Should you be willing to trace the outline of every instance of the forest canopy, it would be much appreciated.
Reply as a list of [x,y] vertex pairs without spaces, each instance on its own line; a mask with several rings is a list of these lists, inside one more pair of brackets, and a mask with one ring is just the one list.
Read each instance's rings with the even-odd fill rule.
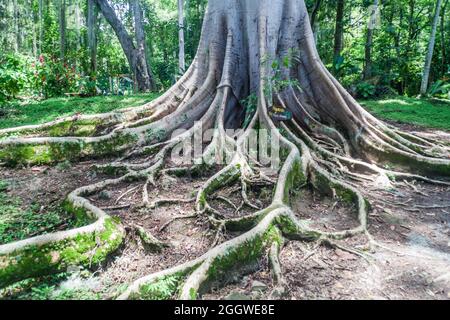
[[[92,1],[70,0],[1,0],[0,5],[0,58],[1,62],[0,75],[0,97],[4,100],[18,96],[55,97],[67,93],[94,94],[110,92],[137,90],[127,79],[132,79],[133,72],[112,26]],[[310,13],[319,54],[325,64],[353,95],[364,98],[372,98],[395,94],[414,96],[419,95],[426,56],[436,8],[436,0],[405,0],[393,1],[353,0],[307,0],[306,4]],[[179,31],[183,31],[184,41],[183,59],[188,66],[196,53],[207,0],[189,0],[184,2],[181,23],[179,19],[177,0],[139,0],[142,16],[142,25],[145,36],[145,56],[155,81],[154,91],[164,90],[173,84],[180,75]],[[442,0],[427,93],[444,96],[449,92],[450,64],[450,25],[448,0]],[[135,12],[131,1],[110,1],[117,16],[133,39],[135,29]],[[375,4],[374,28],[369,39],[368,14]]]

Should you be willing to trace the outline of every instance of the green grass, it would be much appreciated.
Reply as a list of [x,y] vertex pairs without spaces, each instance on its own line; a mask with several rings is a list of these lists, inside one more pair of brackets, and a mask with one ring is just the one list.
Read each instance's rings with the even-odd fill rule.
[[[157,93],[142,94],[127,96],[104,96],[88,98],[54,98],[43,101],[34,101],[26,103],[14,102],[0,108],[0,129],[25,125],[45,123],[60,117],[69,116],[79,113],[84,114],[91,114],[107,112],[121,108],[138,106],[151,101],[160,95]],[[384,100],[365,100],[360,103],[376,116],[382,119],[417,125],[426,127],[450,130],[450,100],[439,99],[441,100],[418,99],[403,97],[397,97]]]
[[151,101],[160,95],[157,93],[152,93],[148,94],[142,94],[127,96],[103,96],[87,98],[76,97],[64,98],[53,98],[42,101],[14,102],[0,107],[0,129],[25,125],[38,124],[44,123],[60,117],[70,116],[77,113],[86,114],[92,114],[108,112],[117,109],[128,107],[132,107],[141,105]]
[[450,130],[450,100],[438,99],[431,100],[427,99],[418,99],[403,97],[397,97],[384,100],[375,100],[361,101],[361,104],[377,117],[384,120],[390,120],[408,124],[412,124],[425,127]]
[[54,209],[41,212],[39,204],[33,204],[28,208],[22,208],[22,201],[16,197],[11,197],[7,194],[8,184],[0,180],[0,245],[11,242],[25,239],[34,236],[55,231],[60,226],[64,225],[71,226],[75,224],[74,218],[61,209]]

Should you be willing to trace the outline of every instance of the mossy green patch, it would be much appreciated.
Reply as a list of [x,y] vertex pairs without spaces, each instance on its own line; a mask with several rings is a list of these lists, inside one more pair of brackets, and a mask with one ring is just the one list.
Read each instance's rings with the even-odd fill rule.
[[97,265],[104,261],[109,254],[117,249],[122,243],[124,236],[123,231],[115,219],[108,217],[104,221],[102,228],[97,231],[93,232],[80,233],[75,236],[57,241],[48,243],[41,245],[30,245],[26,247],[5,255],[0,255],[0,287],[28,278],[65,271],[70,265],[82,265],[86,266]]

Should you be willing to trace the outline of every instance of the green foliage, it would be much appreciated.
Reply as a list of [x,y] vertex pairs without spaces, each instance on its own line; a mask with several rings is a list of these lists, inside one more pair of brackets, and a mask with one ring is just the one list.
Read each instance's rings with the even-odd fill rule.
[[376,92],[376,86],[367,82],[361,82],[356,85],[356,89],[357,95],[358,97],[366,99],[370,98],[374,96]]
[[288,53],[280,58],[272,58],[267,56],[263,57],[261,63],[264,64],[271,60],[270,68],[272,72],[268,77],[265,87],[263,88],[264,94],[267,100],[271,101],[273,98],[274,89],[277,92],[281,92],[286,89],[290,87],[299,87],[299,83],[297,79],[289,77],[289,72],[290,68],[295,67],[300,60],[300,54],[291,48]]
[[4,102],[11,99],[15,98],[25,89],[30,86],[30,78],[31,72],[27,65],[30,63],[30,60],[25,57],[11,54],[0,55],[0,103]]
[[53,293],[56,288],[58,283],[68,278],[69,273],[61,273],[54,275],[50,276],[46,276],[39,279],[37,278],[32,278],[17,282],[5,288],[0,290],[0,299],[28,300],[46,300],[50,299]]
[[431,96],[444,97],[442,98],[448,97],[450,100],[450,82],[446,82],[443,80],[438,80],[430,86],[428,93]]
[[251,94],[245,99],[241,101],[241,102],[245,109],[245,117],[243,127],[247,128],[251,121],[257,109],[258,99],[257,95],[255,94]]
[[403,123],[409,123],[434,128],[450,130],[450,100],[424,99],[418,99],[403,97],[397,97],[392,99],[380,100],[371,100],[363,101],[362,104],[370,111],[382,119],[396,121]]
[[66,287],[61,288],[60,284],[65,281],[75,276],[82,278],[90,277],[91,273],[87,271],[84,271],[74,274],[67,272],[60,273],[55,275],[40,277],[42,278],[32,278],[21,281],[0,290],[0,299],[29,300],[99,300],[103,297],[101,292],[94,292],[88,288],[64,288]]
[[36,91],[41,94],[46,98],[60,96],[68,92],[79,92],[80,88],[79,83],[81,79],[81,75],[77,73],[74,66],[69,66],[66,62],[62,62],[57,58],[53,56],[47,56],[41,55],[35,65],[36,70],[34,75],[35,87]]
[[8,196],[6,192],[7,188],[7,183],[3,181],[0,181],[0,245],[11,242],[28,238],[28,237],[54,231],[59,225],[72,223],[72,219],[62,209],[55,209],[45,212],[40,212],[40,208],[38,204],[34,204],[24,210],[21,206],[21,201],[17,198]]
[[152,283],[142,286],[140,290],[140,295],[144,298],[155,300],[161,300],[170,299],[178,288],[178,285],[180,281],[180,277],[174,275],[172,276],[167,276],[156,281]]

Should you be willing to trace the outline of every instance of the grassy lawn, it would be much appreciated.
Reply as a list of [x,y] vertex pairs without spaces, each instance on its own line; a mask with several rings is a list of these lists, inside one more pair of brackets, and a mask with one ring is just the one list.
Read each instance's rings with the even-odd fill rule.
[[[120,108],[138,106],[146,103],[156,98],[159,94],[152,93],[128,96],[113,96],[85,98],[54,98],[43,101],[25,102],[20,103],[16,102],[0,108],[0,129],[5,128],[31,124],[38,124],[54,120],[55,118],[72,115],[78,112],[84,114],[92,114],[106,112]],[[385,120],[389,120],[418,125],[426,127],[450,130],[450,100],[436,100],[418,99],[403,97],[397,97],[384,100],[369,100],[361,101],[361,104],[378,117]]]
[[156,98],[160,94],[153,93],[149,94],[143,94],[128,96],[104,96],[88,98],[54,98],[43,101],[23,102],[15,102],[4,106],[0,106],[0,129],[25,125],[44,123],[55,119],[61,117],[74,115],[78,112],[84,114],[93,114],[107,112],[121,108],[137,106],[144,104]]
[[436,100],[418,99],[403,97],[398,97],[385,100],[361,101],[361,104],[365,107],[372,113],[380,119],[397,121],[403,123],[413,124],[426,127],[448,130],[450,131],[450,100]]

